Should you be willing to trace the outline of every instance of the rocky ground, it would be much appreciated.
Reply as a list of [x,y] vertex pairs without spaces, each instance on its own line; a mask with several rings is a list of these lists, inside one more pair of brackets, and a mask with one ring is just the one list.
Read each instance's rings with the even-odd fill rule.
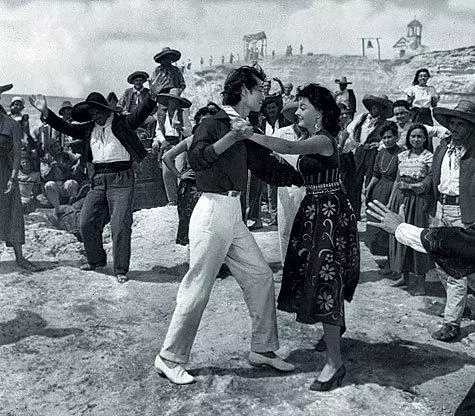
[[[52,229],[43,215],[33,214],[27,219],[27,242],[24,253],[46,269],[38,273],[23,273],[15,267],[11,250],[0,248],[0,300],[2,315],[0,322],[0,416],[108,415],[220,415],[369,415],[419,416],[452,414],[473,383],[475,366],[475,321],[464,320],[462,342],[444,343],[433,340],[430,335],[442,319],[432,313],[442,301],[442,288],[434,276],[429,277],[427,297],[414,297],[405,291],[390,287],[391,281],[380,276],[375,260],[362,245],[362,277],[354,300],[347,308],[348,330],[343,339],[343,352],[348,373],[341,388],[325,393],[310,392],[308,388],[323,365],[324,356],[312,350],[313,345],[323,332],[320,326],[307,326],[296,323],[291,315],[279,312],[278,317],[282,355],[297,366],[295,373],[282,375],[271,370],[251,367],[246,360],[249,344],[249,320],[239,287],[232,277],[217,281],[196,340],[188,367],[198,382],[189,386],[176,386],[159,377],[153,368],[153,361],[166,332],[178,285],[187,268],[187,248],[174,245],[177,218],[175,207],[164,207],[135,212],[132,249],[131,281],[124,285],[117,284],[109,267],[99,272],[83,272],[76,267],[84,260],[82,245],[66,232]],[[275,228],[267,227],[254,235],[276,275],[281,273]],[[104,235],[107,251],[111,254],[110,234],[106,228]]]

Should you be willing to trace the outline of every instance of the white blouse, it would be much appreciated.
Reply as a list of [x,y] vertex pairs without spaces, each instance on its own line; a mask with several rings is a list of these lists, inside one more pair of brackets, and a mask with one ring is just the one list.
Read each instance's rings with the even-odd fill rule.
[[413,85],[404,91],[408,97],[413,98],[412,104],[414,107],[427,108],[431,108],[431,98],[434,97],[438,99],[439,97],[434,87],[428,86],[422,87],[418,85]]

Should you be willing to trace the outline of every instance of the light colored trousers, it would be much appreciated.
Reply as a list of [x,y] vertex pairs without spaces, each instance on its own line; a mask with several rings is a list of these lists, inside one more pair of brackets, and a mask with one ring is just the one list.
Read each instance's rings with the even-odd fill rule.
[[294,220],[303,199],[306,193],[306,189],[302,187],[293,186],[291,187],[279,187],[278,190],[277,213],[278,223],[278,230],[280,246],[282,267],[284,264],[287,250],[290,238],[290,236]]
[[[456,279],[450,276],[437,265],[437,271],[440,279],[446,291],[446,304],[444,312],[444,322],[457,325],[460,325],[463,313],[466,305],[467,297],[467,285],[475,289],[475,273],[459,279]],[[444,205],[437,203],[436,221],[432,226],[438,226],[461,227],[465,228],[469,225],[462,223],[460,207],[456,205]]]
[[251,350],[255,352],[276,351],[279,347],[276,320],[275,295],[272,272],[252,235],[242,220],[240,198],[210,193],[203,193],[195,206],[190,221],[189,237],[190,245],[190,268],[181,283],[178,291],[175,310],[160,354],[165,359],[179,363],[187,362],[200,322],[218,272],[223,262],[227,265],[243,291],[245,301],[248,308],[252,324]]

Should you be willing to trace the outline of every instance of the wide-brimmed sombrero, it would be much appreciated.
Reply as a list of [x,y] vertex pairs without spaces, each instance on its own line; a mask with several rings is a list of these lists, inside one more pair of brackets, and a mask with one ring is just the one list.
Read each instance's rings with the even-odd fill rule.
[[340,84],[344,84],[349,85],[347,84],[352,84],[352,82],[347,81],[347,77],[345,76],[343,76],[337,79],[335,79],[335,83]]
[[172,49],[168,47],[164,47],[161,52],[160,52],[154,56],[154,60],[158,63],[166,56],[168,56],[171,58],[172,62],[176,62],[177,61],[181,58],[181,54],[178,50]]
[[465,100],[460,100],[456,107],[453,109],[442,107],[435,107],[433,110],[433,115],[436,120],[442,125],[447,128],[449,128],[451,118],[459,118],[468,122],[475,126],[475,103],[471,101]]
[[143,71],[135,71],[127,77],[127,81],[129,84],[133,84],[134,79],[135,79],[138,77],[143,77],[146,81],[149,77],[148,73]]
[[185,98],[180,96],[181,90],[178,88],[172,88],[169,93],[161,93],[156,95],[157,101],[162,105],[168,108],[173,101],[174,107],[183,108],[189,108],[193,104],[189,100]]
[[297,101],[286,103],[281,111],[281,112],[285,118],[287,120],[292,123],[296,122],[295,121],[295,113],[297,110],[299,105]]
[[64,101],[59,109],[58,113],[61,115],[63,115],[64,110],[68,108],[71,108],[72,110],[73,106],[72,103],[69,101]]
[[13,84],[7,84],[5,85],[0,85],[0,94],[7,91],[11,90],[13,88]]
[[393,110],[393,102],[385,95],[379,95],[365,94],[362,100],[363,104],[368,111],[370,111],[373,104],[378,105],[382,107],[383,111],[382,117],[387,119],[394,115]]
[[112,112],[118,113],[122,112],[122,108],[115,106],[109,105],[106,99],[103,95],[98,92],[92,92],[87,96],[86,100],[77,104],[72,108],[71,117],[75,120],[79,122],[84,122],[92,120],[88,110],[91,108],[95,108],[100,110],[104,110]]

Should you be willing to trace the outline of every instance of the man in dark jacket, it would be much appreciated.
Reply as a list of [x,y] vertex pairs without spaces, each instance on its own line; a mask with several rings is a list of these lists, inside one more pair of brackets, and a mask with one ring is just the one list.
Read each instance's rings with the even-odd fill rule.
[[147,153],[137,136],[135,131],[156,107],[155,95],[162,89],[163,77],[158,76],[150,85],[150,92],[133,113],[126,115],[121,114],[121,108],[109,106],[104,96],[96,92],[89,94],[85,101],[75,105],[72,112],[73,119],[84,123],[80,124],[68,123],[48,109],[46,98],[40,95],[30,97],[30,103],[42,113],[43,120],[57,130],[72,137],[84,137],[84,151],[87,161],[94,164],[94,172],[91,191],[87,195],[81,214],[81,227],[88,263],[82,266],[82,270],[92,270],[106,265],[107,259],[102,243],[102,232],[107,219],[110,218],[113,245],[114,269],[118,282],[123,283],[128,280],[127,275],[129,268],[131,249],[131,236],[134,181],[133,162],[141,162]]
[[240,194],[246,190],[248,168],[262,179],[277,185],[303,185],[302,177],[290,165],[281,163],[270,155],[270,151],[254,143],[242,139],[253,134],[252,128],[244,120],[251,111],[259,111],[263,98],[263,83],[265,76],[259,68],[244,66],[232,71],[224,85],[222,110],[202,122],[196,130],[188,155],[191,168],[195,171],[197,188],[202,192],[191,217],[189,234],[190,248],[190,267],[179,288],[176,307],[162,348],[155,360],[155,368],[172,382],[178,384],[188,384],[194,382],[194,377],[187,373],[180,364],[186,363],[217,273],[223,262],[227,265],[242,288],[252,322],[251,350],[248,360],[254,365],[267,365],[282,371],[292,371],[295,366],[284,361],[273,353],[279,348],[276,320],[275,298],[272,272],[250,232],[242,220]]

